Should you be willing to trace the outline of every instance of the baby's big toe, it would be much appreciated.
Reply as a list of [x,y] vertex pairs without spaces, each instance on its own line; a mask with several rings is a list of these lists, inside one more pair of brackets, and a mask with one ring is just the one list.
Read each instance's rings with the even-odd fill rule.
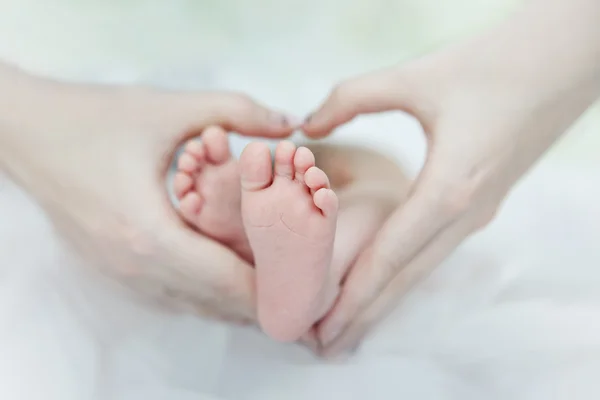
[[273,172],[271,160],[271,154],[268,147],[265,143],[257,142],[253,142],[248,145],[241,154],[240,159],[241,181],[242,189],[248,191],[258,191],[270,186],[273,179]]

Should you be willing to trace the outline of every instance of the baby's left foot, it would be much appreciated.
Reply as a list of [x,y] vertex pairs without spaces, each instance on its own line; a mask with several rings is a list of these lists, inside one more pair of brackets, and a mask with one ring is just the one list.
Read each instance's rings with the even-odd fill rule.
[[180,203],[180,213],[184,220],[204,234],[230,247],[246,260],[252,261],[252,255],[242,222],[241,211],[241,199],[240,178],[237,161],[232,158],[226,133],[222,128],[214,126],[206,129],[201,136],[201,141],[192,141],[188,143],[178,161],[178,171],[174,180],[174,192]]

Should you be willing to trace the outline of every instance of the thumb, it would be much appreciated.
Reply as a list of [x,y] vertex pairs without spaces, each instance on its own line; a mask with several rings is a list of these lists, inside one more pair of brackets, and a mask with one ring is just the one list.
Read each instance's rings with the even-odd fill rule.
[[325,136],[338,126],[350,121],[358,115],[395,110],[405,111],[420,119],[417,111],[420,100],[418,94],[418,82],[412,68],[405,68],[393,67],[386,69],[369,73],[338,84],[331,92],[320,108],[309,116],[305,121],[302,127],[306,135],[313,138]]
[[253,268],[237,256],[234,252],[218,243],[195,232],[181,224],[171,223],[163,236],[164,240],[161,247],[167,250],[165,265],[171,268],[174,274],[178,275],[181,289],[192,302],[200,308],[211,309],[223,319],[241,322],[255,321],[255,277]]
[[[163,109],[158,115],[169,115],[170,123],[183,124],[184,137],[180,138],[182,142],[197,135],[205,128],[211,125],[217,125],[222,127],[226,130],[235,132],[245,136],[272,138],[288,137],[301,123],[300,119],[266,107],[247,95],[233,92],[202,92],[200,93],[171,93],[164,96],[160,102]],[[174,132],[171,130],[168,134],[172,136]]]

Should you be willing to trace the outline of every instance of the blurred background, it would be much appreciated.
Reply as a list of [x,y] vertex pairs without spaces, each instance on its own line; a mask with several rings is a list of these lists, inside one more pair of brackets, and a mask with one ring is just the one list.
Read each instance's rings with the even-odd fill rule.
[[[145,83],[179,89],[223,88],[245,91],[265,103],[302,115],[316,105],[336,82],[346,77],[406,60],[473,34],[503,18],[521,4],[521,0],[180,0],[0,0],[0,57],[35,72],[69,80],[124,83]],[[396,137],[394,152],[412,165],[418,165],[423,156],[423,143],[418,126],[411,119],[400,116],[381,116],[361,119],[341,130],[335,137],[375,146],[389,152],[388,139]],[[587,165],[599,159],[600,143],[600,110],[596,106],[551,153],[552,162]]]

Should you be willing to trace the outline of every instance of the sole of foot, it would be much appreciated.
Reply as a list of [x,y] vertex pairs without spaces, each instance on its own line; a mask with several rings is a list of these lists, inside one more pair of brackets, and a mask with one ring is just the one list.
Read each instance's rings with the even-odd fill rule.
[[246,259],[251,258],[248,247],[241,216],[241,196],[239,167],[237,161],[232,157],[226,132],[220,127],[212,126],[204,130],[199,140],[190,141],[185,147],[177,162],[178,170],[174,178],[174,191],[179,203],[179,211],[182,218],[190,225],[202,233],[230,247]]
[[242,189],[242,217],[247,236],[254,253],[257,281],[258,315],[262,330],[275,340],[286,342],[295,341],[308,331],[322,312],[323,304],[329,300],[327,290],[330,286],[330,267],[337,220],[338,198],[331,189],[326,174],[315,166],[314,156],[308,148],[298,147],[285,140],[276,147],[274,167],[267,144],[258,142],[252,143],[245,148],[240,159],[240,166]]

